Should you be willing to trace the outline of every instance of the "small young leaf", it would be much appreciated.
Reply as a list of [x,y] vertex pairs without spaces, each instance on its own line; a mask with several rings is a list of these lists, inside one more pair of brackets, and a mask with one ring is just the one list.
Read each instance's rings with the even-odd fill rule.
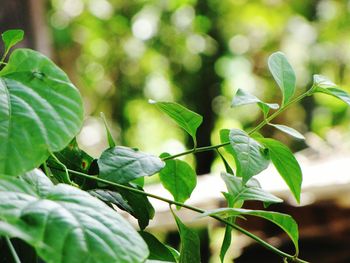
[[11,47],[12,47],[22,40],[24,36],[24,31],[19,29],[10,29],[12,30],[8,30],[1,34],[4,45],[5,50],[4,52],[5,56],[9,51]]
[[173,255],[172,253],[166,245],[161,242],[153,235],[147,232],[141,231],[139,233],[144,240],[147,244],[150,252],[148,259],[153,260],[158,260],[162,262],[166,261],[167,262],[175,262],[176,260]]
[[107,121],[103,112],[101,112],[100,115],[104,122],[105,127],[107,135],[107,139],[109,144],[109,147],[115,147],[116,145],[115,141],[110,131],[110,129],[108,125]]
[[201,215],[206,216],[215,215],[220,217],[225,218],[235,217],[239,215],[249,215],[263,218],[270,221],[278,226],[288,234],[292,241],[294,245],[297,253],[298,251],[298,237],[299,237],[297,224],[293,218],[289,215],[276,212],[267,211],[259,210],[253,210],[233,208],[221,208],[213,210],[207,211]]
[[312,90],[314,93],[318,92],[333,96],[343,101],[349,105],[350,105],[350,95],[346,92],[343,90],[338,88],[336,84],[335,84],[325,77],[320,75],[314,75],[314,86]]
[[301,140],[305,140],[305,138],[301,133],[294,129],[290,127],[284,125],[276,124],[269,123],[269,125],[274,127],[283,132],[288,134],[297,139]]
[[217,148],[217,152],[220,157],[222,160],[224,164],[226,172],[230,174],[234,175],[233,169],[232,169],[224,157]]
[[257,103],[263,112],[265,117],[266,117],[270,109],[278,109],[279,107],[279,105],[275,103],[265,103],[255,96],[246,92],[241,89],[238,89],[234,97],[231,105],[234,107],[244,105],[253,104]]
[[293,96],[295,91],[296,79],[294,71],[284,54],[281,52],[276,52],[271,55],[268,60],[268,64],[270,71],[281,90],[283,95],[283,105],[290,101]]
[[172,212],[174,217],[177,224],[180,236],[181,243],[180,250],[180,257],[179,262],[182,263],[197,263],[201,262],[200,251],[200,240],[198,234],[193,230],[189,228],[181,222],[181,220],[177,217],[173,211]]
[[298,203],[300,202],[300,198],[302,178],[302,172],[298,162],[289,148],[277,140],[265,138],[261,138],[257,140],[259,140],[264,146],[268,148],[270,157],[273,163],[277,170],[288,186],[295,198]]
[[160,102],[150,101],[150,103],[155,104],[160,110],[166,114],[171,118],[181,127],[192,136],[195,145],[196,147],[196,133],[197,129],[201,124],[203,120],[202,116],[184,107],[183,106],[173,102]]
[[226,173],[221,173],[221,176],[225,183],[230,195],[234,198],[234,203],[241,200],[245,201],[248,200],[256,200],[264,202],[275,203],[283,202],[283,200],[267,192],[260,188],[260,186],[255,183],[252,179],[248,181],[246,185],[243,184],[242,179]]
[[[197,177],[195,172],[190,165],[185,162],[181,160],[169,160],[165,161],[166,164],[164,168],[160,171],[159,176],[160,180],[162,184],[173,196],[175,201],[181,202],[185,202],[190,196],[196,185],[197,181]],[[165,154],[161,155],[165,157]]]
[[[34,170],[19,177],[0,177],[0,221],[13,226],[7,232],[0,228],[1,234],[21,238],[36,249],[38,256],[46,262],[83,262],[87,261],[92,262],[144,262],[148,256],[149,252],[146,244],[140,236],[126,220],[115,211],[97,199],[77,188],[64,184],[53,185],[49,179],[39,170]],[[17,229],[18,233],[12,229]]]
[[269,163],[269,159],[264,152],[264,148],[255,140],[242,130],[236,129],[231,129],[229,135],[229,139],[232,147],[232,151],[236,164],[237,168],[236,175],[243,178],[243,182],[245,183],[253,176],[258,174],[267,168]]
[[155,156],[130,148],[121,146],[116,147],[107,149],[103,152],[101,156],[98,160],[98,164],[100,172],[99,177],[103,179],[118,183],[126,183],[137,178],[146,176],[150,176],[160,171],[164,167],[165,163],[159,158]]

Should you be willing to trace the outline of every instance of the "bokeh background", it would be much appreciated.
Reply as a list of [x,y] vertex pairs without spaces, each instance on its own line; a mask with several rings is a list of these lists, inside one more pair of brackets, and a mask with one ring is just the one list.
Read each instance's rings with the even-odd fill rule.
[[[24,28],[27,37],[21,45],[39,50],[49,56],[64,69],[83,95],[86,109],[86,122],[78,138],[79,145],[93,156],[98,157],[107,146],[103,122],[99,113],[104,111],[118,144],[132,146],[157,155],[163,152],[178,153],[192,146],[190,138],[170,120],[149,104],[147,100],[172,101],[180,103],[204,116],[204,122],[198,132],[198,146],[205,146],[219,142],[218,131],[223,128],[240,128],[249,129],[263,119],[258,109],[255,105],[234,109],[229,106],[237,88],[251,92],[267,102],[280,102],[281,95],[267,68],[267,59],[270,54],[279,50],[284,52],[295,70],[297,77],[297,94],[311,87],[313,74],[323,74],[350,93],[350,1],[338,0],[283,1],[278,0],[56,0],[0,0],[0,32],[12,28]],[[294,151],[303,151],[306,158],[327,163],[327,158],[336,153],[346,156],[350,148],[350,111],[346,104],[329,96],[319,95],[306,99],[277,118],[274,122],[291,126],[306,135],[306,142],[297,141],[267,126],[261,132],[266,136],[277,138],[285,143]],[[350,241],[350,219],[347,205],[337,206],[346,197],[335,194],[317,203],[318,195],[313,203],[299,209],[286,206],[279,209],[298,214],[307,231],[320,224],[325,228],[318,228],[308,235],[318,237],[320,243],[307,243],[304,255],[316,248],[331,248],[332,255],[312,262],[350,262],[350,254],[342,246]],[[198,174],[219,173],[223,168],[214,152],[185,157],[196,169]],[[209,229],[204,231],[207,253],[205,261],[217,262],[214,256],[222,234]],[[347,167],[334,167],[329,177],[347,172]],[[336,238],[334,245],[322,243],[328,237]],[[237,259],[237,262],[257,262],[252,259]],[[245,254],[258,255],[253,247]],[[151,179],[148,183],[154,183],[157,179]],[[334,231],[332,224],[339,226]],[[266,262],[277,262],[266,258]],[[332,180],[326,183],[332,187]]]

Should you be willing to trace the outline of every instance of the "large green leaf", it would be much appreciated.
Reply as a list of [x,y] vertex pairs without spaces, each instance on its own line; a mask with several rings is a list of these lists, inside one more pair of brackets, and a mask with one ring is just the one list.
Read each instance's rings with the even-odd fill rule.
[[271,55],[268,60],[268,64],[270,71],[278,85],[282,91],[283,97],[283,105],[290,101],[293,96],[295,91],[296,79],[294,71],[284,54],[281,52],[276,52]]
[[122,146],[117,146],[117,147],[106,149],[102,154],[98,161],[98,164],[100,172],[99,177],[103,179],[118,183],[126,183],[137,178],[146,176],[150,176],[160,171],[164,167],[165,163],[159,158],[155,156],[130,148]]
[[4,51],[4,55],[6,55],[9,51],[11,47],[12,47],[22,40],[24,36],[24,31],[19,29],[10,29],[12,30],[8,30],[1,34],[1,35],[4,45],[5,50]]
[[67,145],[80,130],[83,119],[83,112],[82,101],[79,92],[69,80],[65,73],[46,57],[34,51],[27,49],[17,49],[11,55],[8,64],[0,73],[0,174],[17,175],[34,168],[41,164],[52,152],[60,151]]
[[283,200],[261,189],[259,185],[251,182],[252,178],[247,184],[243,184],[242,179],[227,173],[221,173],[221,176],[225,183],[230,195],[233,197],[234,203],[241,200],[243,201],[248,200],[256,200],[264,202],[275,203],[283,202]]
[[156,237],[151,234],[147,232],[141,231],[139,233],[147,244],[150,252],[150,254],[148,258],[150,260],[157,260],[163,262],[176,262],[176,260],[173,255],[172,253],[166,245],[159,241]]
[[180,249],[180,257],[179,262],[182,263],[197,263],[201,262],[200,253],[200,240],[198,234],[193,230],[188,227],[182,223],[180,219],[176,216],[174,212],[173,211],[173,215],[177,224],[180,235],[181,244]]
[[237,129],[231,129],[229,134],[229,138],[232,148],[231,152],[235,160],[237,169],[237,176],[242,177],[244,184],[253,176],[258,174],[267,168],[269,163],[269,160],[266,154],[265,155],[264,147],[260,145],[257,141],[250,137],[248,134],[241,130]]
[[265,138],[259,138],[258,140],[264,145],[268,148],[270,157],[275,167],[286,183],[294,196],[298,203],[300,202],[300,198],[302,179],[302,172],[298,162],[289,148],[277,140]]
[[162,184],[173,196],[175,201],[181,202],[185,202],[190,196],[196,185],[197,181],[197,177],[195,172],[190,165],[183,161],[179,160],[167,160],[165,167],[161,170],[159,174],[160,180]]
[[243,105],[253,104],[257,103],[263,112],[266,117],[270,109],[278,109],[279,107],[280,106],[276,103],[266,103],[260,100],[260,99],[253,95],[248,93],[241,89],[238,89],[234,97],[231,105],[234,107],[235,107]]
[[207,211],[201,215],[204,216],[208,216],[215,215],[224,218],[236,217],[240,215],[248,215],[255,216],[263,218],[272,222],[278,226],[286,232],[291,239],[294,245],[297,252],[298,252],[298,236],[299,238],[298,230],[298,226],[294,219],[289,215],[276,212],[259,210],[240,209],[236,208],[220,208],[213,210]]
[[314,92],[318,92],[333,96],[343,101],[349,105],[350,105],[350,95],[346,92],[343,90],[338,88],[336,84],[335,84],[325,77],[321,75],[314,75],[314,86],[312,90]]
[[143,262],[148,256],[148,248],[144,241],[132,227],[118,214],[102,202],[77,188],[64,184],[53,185],[49,179],[39,170],[35,170],[26,174],[22,178],[0,177],[0,220],[24,233],[24,235],[17,235],[14,230],[7,231],[1,230],[2,234],[22,238],[36,249],[39,256],[48,263],[68,262],[72,263],[115,262]]
[[173,102],[160,102],[150,101],[150,103],[155,104],[160,110],[166,114],[171,118],[181,127],[192,136],[193,139],[196,146],[196,133],[197,129],[201,124],[203,120],[202,116],[188,109],[183,106]]

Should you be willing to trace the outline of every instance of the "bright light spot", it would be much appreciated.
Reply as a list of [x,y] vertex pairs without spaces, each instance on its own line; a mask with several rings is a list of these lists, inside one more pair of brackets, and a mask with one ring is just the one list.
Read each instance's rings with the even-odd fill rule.
[[338,11],[337,8],[336,3],[335,5],[334,1],[325,0],[320,2],[319,3],[317,6],[317,15],[323,20],[330,20],[336,17]]
[[144,54],[145,50],[145,46],[143,42],[138,39],[132,37],[128,39],[123,45],[124,50],[129,57],[132,58],[139,58]]
[[188,37],[186,41],[186,45],[189,51],[194,54],[197,54],[205,51],[206,46],[206,42],[204,38],[200,35],[196,34],[193,34]]
[[166,141],[165,142],[162,146],[162,152],[167,152],[172,155],[177,153],[185,151],[186,149],[184,145],[184,144],[179,141],[175,139],[171,139]]
[[89,10],[93,15],[101,19],[108,19],[112,17],[113,13],[113,6],[106,0],[90,0],[88,4]]
[[52,15],[50,19],[52,26],[58,29],[63,29],[67,27],[70,21],[70,18],[65,13],[61,11],[57,11]]
[[101,131],[100,123],[96,120],[92,119],[90,120],[89,120],[87,124],[82,128],[81,133],[77,136],[79,137],[79,141],[87,147],[90,147],[100,143],[101,142],[103,138],[103,134]]
[[190,6],[184,6],[180,8],[172,15],[171,20],[174,25],[180,29],[184,30],[185,29],[191,25],[193,20],[195,16],[195,12],[193,8]]
[[146,97],[151,98],[157,101],[158,100],[168,100],[168,101],[173,99],[171,91],[171,88],[168,81],[163,75],[159,74],[151,74],[151,75],[147,77],[144,92]]
[[104,57],[108,52],[109,50],[109,46],[107,42],[105,40],[101,39],[96,39],[92,41],[90,45],[90,51],[95,57],[100,58]]
[[95,80],[96,81],[103,79],[105,71],[104,72],[104,67],[100,64],[95,62],[91,62],[93,63],[88,64],[85,70],[85,74],[91,79]]
[[62,8],[65,13],[71,17],[75,17],[80,15],[82,12],[84,8],[84,5],[82,1],[80,0],[65,0],[63,3]]
[[158,23],[159,15],[159,11],[153,8],[152,8],[147,7],[142,10],[136,15],[132,25],[132,29],[133,35],[137,38],[141,40],[147,40],[153,37],[157,32]]
[[250,43],[248,38],[242,35],[236,35],[229,40],[229,48],[231,51],[232,52],[236,54],[242,54],[246,53],[249,49],[250,47]]

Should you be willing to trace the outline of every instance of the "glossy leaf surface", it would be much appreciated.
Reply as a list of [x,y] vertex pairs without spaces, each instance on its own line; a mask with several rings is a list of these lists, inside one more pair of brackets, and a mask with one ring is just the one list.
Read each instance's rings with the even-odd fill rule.
[[187,132],[191,135],[196,145],[196,132],[198,128],[201,124],[203,120],[202,116],[190,110],[179,104],[172,102],[157,102],[151,101],[151,103],[156,105],[160,110],[166,114],[171,118],[181,127]]
[[293,137],[300,140],[305,140],[305,137],[298,131],[288,126],[279,124],[275,124],[269,123],[270,126],[272,126],[285,133],[288,134]]
[[156,237],[151,234],[147,232],[142,231],[140,232],[139,232],[142,237],[147,244],[150,252],[148,259],[152,260],[156,260],[164,262],[176,262],[176,261],[172,253],[166,245],[159,241]]
[[234,208],[221,208],[209,211],[206,211],[203,216],[215,215],[219,216],[223,218],[235,217],[239,215],[247,215],[259,217],[263,218],[270,221],[278,226],[288,234],[292,241],[297,251],[298,251],[298,240],[299,236],[298,231],[298,226],[294,219],[289,215],[281,213],[269,211],[257,210],[242,209]]
[[231,105],[234,107],[251,104],[255,104],[256,102],[263,112],[265,116],[267,115],[270,109],[278,109],[279,107],[280,106],[276,103],[266,103],[260,100],[260,99],[253,95],[248,93],[241,89],[238,89],[234,97]]
[[169,160],[165,161],[166,163],[165,167],[161,170],[159,174],[160,180],[162,184],[173,196],[175,201],[181,202],[185,202],[190,196],[196,185],[197,181],[197,177],[195,172],[190,165],[185,162],[181,160]]
[[255,140],[242,130],[236,129],[231,129],[229,134],[229,138],[232,148],[232,152],[236,163],[237,169],[237,176],[242,177],[244,183],[248,181],[251,177],[258,174],[267,168],[269,163],[269,160],[264,151],[264,148]]
[[227,173],[222,173],[221,176],[225,183],[229,193],[234,199],[234,203],[241,200],[245,201],[248,200],[256,200],[264,202],[275,203],[283,202],[283,200],[267,192],[260,188],[260,186],[254,183],[250,183],[252,179],[245,185],[243,184],[242,179]]
[[[40,257],[48,263],[71,262],[142,262],[148,257],[148,248],[144,241],[132,227],[117,213],[111,209],[102,202],[83,191],[71,186],[63,184],[53,185],[49,179],[39,170],[33,170],[20,178],[0,177],[0,220],[12,226],[25,234],[17,236],[23,239],[34,247]],[[10,229],[6,235],[17,237],[16,232]],[[28,240],[25,235],[31,236]]]
[[69,80],[65,73],[46,57],[34,51],[27,49],[17,49],[11,55],[8,64],[0,73],[0,174],[17,175],[39,166],[49,156],[50,152],[54,152],[62,150],[73,138],[79,131],[82,125],[83,117],[82,101],[79,92]]
[[165,163],[159,158],[155,156],[136,150],[132,148],[121,146],[116,147],[107,149],[103,152],[101,156],[98,160],[99,171],[100,171],[99,177],[103,179],[118,183],[125,183],[129,182],[134,179],[146,176],[150,176],[160,171],[164,167]]
[[281,90],[283,95],[283,105],[290,101],[293,96],[295,91],[296,79],[294,71],[284,54],[281,52],[276,52],[271,55],[268,60],[268,64],[270,71]]
[[268,148],[270,157],[273,163],[277,170],[288,186],[298,203],[300,202],[300,198],[302,178],[302,172],[299,164],[293,154],[287,146],[276,140],[272,139],[264,138],[260,138],[259,141]]

